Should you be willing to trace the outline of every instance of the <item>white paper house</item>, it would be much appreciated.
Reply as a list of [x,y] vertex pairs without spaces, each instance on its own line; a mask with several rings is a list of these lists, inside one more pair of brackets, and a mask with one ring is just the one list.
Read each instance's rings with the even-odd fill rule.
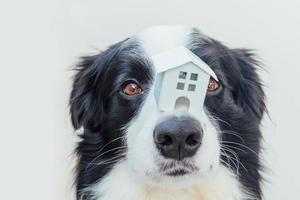
[[157,74],[155,84],[155,97],[159,111],[170,111],[181,106],[196,112],[201,112],[206,94],[208,84],[211,76],[216,80],[218,80],[215,74],[207,64],[185,47],[181,46],[159,54],[152,57],[153,62],[157,70]]

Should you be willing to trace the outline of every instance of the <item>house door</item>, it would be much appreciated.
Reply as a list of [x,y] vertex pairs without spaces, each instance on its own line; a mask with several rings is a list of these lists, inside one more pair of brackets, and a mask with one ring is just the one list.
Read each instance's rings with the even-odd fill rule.
[[177,97],[175,104],[175,109],[182,108],[184,108],[188,110],[190,106],[190,100],[186,97],[182,96],[178,98]]

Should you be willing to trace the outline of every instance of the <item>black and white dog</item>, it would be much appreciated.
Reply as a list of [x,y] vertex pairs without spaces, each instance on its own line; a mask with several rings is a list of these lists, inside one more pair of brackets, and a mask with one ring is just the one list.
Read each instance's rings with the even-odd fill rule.
[[[132,37],[111,46],[106,50],[96,55],[84,57],[77,67],[70,99],[70,109],[72,121],[74,128],[83,130],[76,152],[78,156],[78,161],[76,175],[77,199],[88,200],[197,200],[237,200],[262,199],[261,184],[261,168],[260,156],[261,140],[260,123],[266,109],[264,101],[265,97],[260,79],[257,73],[258,63],[250,51],[243,49],[230,49],[219,42],[206,36],[194,28],[171,26],[160,26],[147,29]],[[204,118],[199,118],[199,113],[177,111],[165,113],[157,111],[154,99],[148,95],[153,89],[153,84],[155,80],[155,67],[152,63],[151,56],[177,46],[185,46],[210,66],[220,81],[210,80],[204,104]]]

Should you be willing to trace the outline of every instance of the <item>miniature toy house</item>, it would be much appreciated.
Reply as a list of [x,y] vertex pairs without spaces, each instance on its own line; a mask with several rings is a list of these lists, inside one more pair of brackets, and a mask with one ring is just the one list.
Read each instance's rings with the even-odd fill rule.
[[179,47],[160,54],[153,56],[153,62],[157,70],[156,82],[155,85],[155,97],[159,111],[170,111],[183,106],[186,109],[192,109],[197,112],[201,112],[206,94],[208,84],[211,76],[215,79],[218,80],[216,76],[209,66],[185,47]]

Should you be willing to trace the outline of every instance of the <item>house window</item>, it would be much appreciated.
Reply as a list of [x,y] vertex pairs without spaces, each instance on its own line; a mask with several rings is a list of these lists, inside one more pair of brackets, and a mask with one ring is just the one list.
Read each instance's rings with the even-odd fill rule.
[[177,85],[176,89],[180,90],[184,90],[184,88],[185,84],[181,82],[178,82]]
[[188,91],[195,91],[196,87],[197,86],[193,84],[189,84],[188,87]]
[[186,79],[187,73],[187,72],[180,71],[179,74],[179,79]]
[[197,81],[198,77],[198,74],[194,73],[191,73],[190,80],[192,80]]

